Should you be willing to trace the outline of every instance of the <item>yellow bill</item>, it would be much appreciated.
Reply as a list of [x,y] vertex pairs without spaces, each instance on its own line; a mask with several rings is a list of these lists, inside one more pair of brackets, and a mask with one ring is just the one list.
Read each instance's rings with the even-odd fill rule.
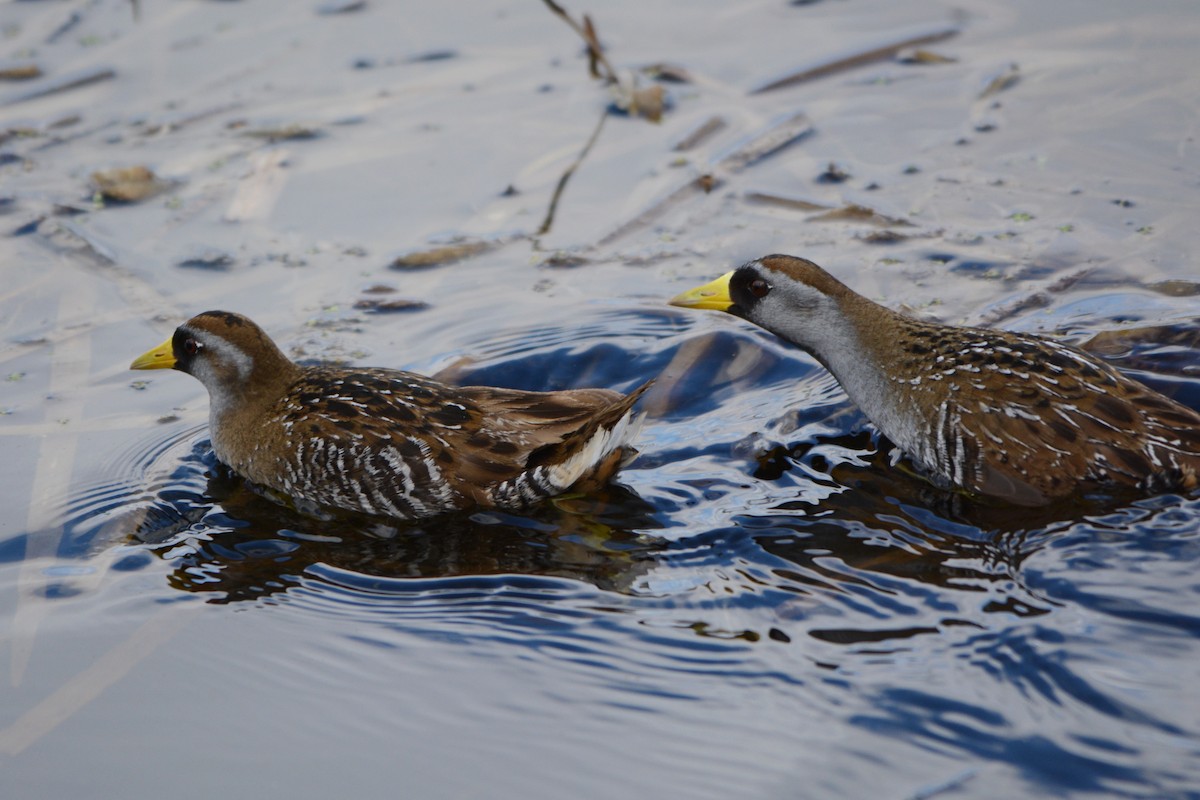
[[729,282],[734,273],[732,271],[711,282],[682,293],[672,298],[669,302],[672,305],[688,308],[727,310],[734,304],[729,295]]
[[130,369],[136,370],[165,369],[174,367],[176,362],[173,351],[173,340],[169,338],[159,346],[141,355],[132,362]]

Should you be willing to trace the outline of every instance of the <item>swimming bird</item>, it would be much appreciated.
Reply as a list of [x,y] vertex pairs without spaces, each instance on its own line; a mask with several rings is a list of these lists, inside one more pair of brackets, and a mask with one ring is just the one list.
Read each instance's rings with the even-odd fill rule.
[[634,452],[629,445],[640,423],[631,408],[649,383],[626,395],[605,388],[536,392],[477,386],[454,387],[411,372],[373,368],[301,367],[287,358],[261,328],[245,316],[225,311],[207,311],[179,326],[170,339],[134,360],[131,369],[176,369],[196,377],[210,393],[210,442],[218,459],[244,478],[302,504],[313,504],[405,520],[476,507],[518,509],[555,495],[608,481]]
[[770,255],[750,262],[716,280],[674,297],[670,302],[681,307],[725,310],[765,329],[816,357],[882,434],[901,449],[938,484],[1027,506],[1043,505],[1087,487],[1134,486],[1146,491],[1189,490],[1200,484],[1200,414],[1130,378],[1105,363],[1073,347],[1032,334],[946,325],[918,320],[889,309],[859,295],[811,261],[787,255]]

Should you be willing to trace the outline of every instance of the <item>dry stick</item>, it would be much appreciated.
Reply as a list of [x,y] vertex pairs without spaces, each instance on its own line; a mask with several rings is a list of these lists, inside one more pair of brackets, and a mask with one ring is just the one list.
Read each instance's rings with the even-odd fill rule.
[[844,58],[838,59],[783,77],[751,90],[750,94],[759,94],[817,79],[893,57],[897,52],[909,48],[931,44],[953,37],[959,33],[959,28],[952,27],[939,30]]
[[[598,138],[608,114],[607,108],[601,115],[590,137],[574,162],[566,170],[561,177],[553,194],[546,217],[535,235],[540,236],[545,235],[551,229],[559,200],[569,179],[588,154]],[[546,0],[548,4],[553,0]]]
[[91,126],[83,127],[76,130],[68,135],[60,135],[56,134],[28,151],[32,153],[41,152],[66,145],[85,138],[90,137],[121,124],[119,119],[110,119]]
[[718,169],[731,173],[736,173],[775,154],[797,140],[806,136],[814,130],[811,122],[803,112],[796,112],[775,120],[750,140],[722,159],[716,165]]
[[53,94],[82,87],[105,80],[113,79],[117,74],[112,68],[98,68],[70,74],[44,83],[27,91],[12,94],[0,101],[0,106],[7,106],[29,101]]
[[[655,86],[645,89],[638,89],[636,76],[629,85],[622,85],[615,70],[604,55],[592,22],[588,15],[583,15],[583,24],[576,23],[554,0],[544,0],[547,6],[583,38],[588,49],[589,61],[589,74],[594,78],[603,78],[606,84],[617,87],[619,98],[615,101],[619,107],[628,111],[631,116],[641,116],[652,122],[658,123],[662,116],[665,92],[661,86]],[[601,75],[598,66],[602,66],[605,74]]]
[[603,76],[608,83],[617,83],[617,73],[604,55],[593,27],[589,18],[585,14],[583,26],[578,23],[557,3],[552,0],[543,0],[549,9],[567,23],[584,41],[588,48],[589,56],[589,69],[594,77],[602,77],[597,73],[596,64],[603,66],[606,74]]
[[206,120],[212,117],[241,109],[245,104],[240,101],[231,101],[200,109],[196,111],[165,117],[155,122],[150,122],[139,131],[144,136],[152,136],[160,134],[177,132],[192,124]]
[[710,117],[703,123],[692,130],[676,143],[672,149],[676,152],[686,152],[695,148],[725,128],[727,124],[724,118],[715,115]]
[[748,191],[742,197],[748,202],[775,206],[787,209],[808,212],[830,210],[830,206],[812,202],[797,198],[786,197],[758,191]]

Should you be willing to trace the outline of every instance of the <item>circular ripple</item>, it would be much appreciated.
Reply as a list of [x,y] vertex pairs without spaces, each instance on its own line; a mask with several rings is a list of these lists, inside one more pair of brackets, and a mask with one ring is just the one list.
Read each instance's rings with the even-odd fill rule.
[[125,447],[105,456],[100,470],[105,479],[78,489],[67,504],[64,523],[64,543],[73,551],[62,555],[83,555],[93,550],[127,542],[140,531],[176,520],[180,512],[177,493],[202,490],[206,465],[201,457],[207,441],[206,426],[192,426],[163,434],[145,435],[130,440]]

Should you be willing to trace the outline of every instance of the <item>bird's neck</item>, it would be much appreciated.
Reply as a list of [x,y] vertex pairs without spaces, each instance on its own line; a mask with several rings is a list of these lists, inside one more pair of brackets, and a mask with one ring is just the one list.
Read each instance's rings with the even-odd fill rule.
[[261,419],[289,390],[299,378],[303,370],[281,355],[278,359],[265,359],[256,362],[254,370],[248,380],[232,385],[223,385],[214,390],[210,387],[210,428],[216,445],[218,439],[224,440],[233,435],[239,436],[254,435],[252,430],[243,430],[240,420]]
[[902,337],[909,327],[920,323],[859,296],[853,295],[839,299],[844,309],[838,323],[827,328],[811,351],[837,379],[849,398],[872,422],[879,431],[902,449],[921,460],[929,422],[918,400],[923,393],[910,391],[905,373],[905,360],[901,345]]

